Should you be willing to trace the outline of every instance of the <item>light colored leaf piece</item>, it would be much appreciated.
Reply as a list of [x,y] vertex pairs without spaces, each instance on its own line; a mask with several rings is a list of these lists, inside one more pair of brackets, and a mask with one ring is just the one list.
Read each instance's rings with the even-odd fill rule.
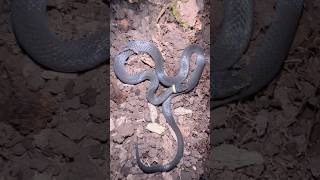
[[160,135],[165,131],[165,127],[164,127],[157,123],[150,123],[146,126],[146,130],[147,129],[152,132],[156,133]]
[[148,109],[149,107],[151,121],[154,123],[156,120],[158,116],[157,110],[156,106],[152,105],[154,104],[148,103]]

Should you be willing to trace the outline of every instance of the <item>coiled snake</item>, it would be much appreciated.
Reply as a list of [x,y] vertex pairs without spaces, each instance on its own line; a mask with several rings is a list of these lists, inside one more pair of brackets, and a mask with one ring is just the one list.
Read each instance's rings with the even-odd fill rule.
[[287,55],[294,37],[303,7],[303,0],[278,0],[276,7],[276,15],[274,20],[260,43],[254,50],[254,54],[250,57],[248,63],[236,69],[234,66],[240,58],[242,54],[247,48],[252,30],[253,12],[253,0],[224,0],[225,14],[221,31],[216,41],[211,50],[212,54],[211,68],[211,108],[215,108],[233,101],[247,97],[257,92],[270,83],[280,70],[284,60]]
[[52,70],[63,72],[79,72],[89,70],[106,61],[109,57],[109,38],[107,30],[97,32],[87,38],[69,41],[65,41],[61,40],[49,30],[46,12],[47,0],[11,0],[11,19],[12,27],[19,45],[23,48],[32,59],[38,63]]
[[[180,63],[180,69],[176,76],[170,77],[164,72],[163,58],[157,47],[153,43],[142,41],[130,41],[127,45],[114,59],[114,71],[116,75],[123,83],[135,85],[146,80],[150,80],[150,85],[148,88],[146,97],[149,102],[155,105],[159,105],[162,104],[162,111],[166,120],[177,136],[177,151],[173,160],[167,164],[163,165],[155,165],[147,166],[143,164],[139,156],[138,145],[135,145],[135,153],[138,166],[146,173],[163,172],[172,170],[179,162],[183,155],[184,144],[182,135],[174,119],[171,108],[171,99],[180,94],[189,92],[196,87],[201,76],[205,64],[203,52],[201,48],[195,45],[188,46],[183,52]],[[129,57],[134,54],[140,54],[145,53],[149,54],[155,63],[155,70],[145,70],[134,74],[130,74],[125,70],[124,66]],[[189,64],[192,54],[197,54],[196,65],[196,69],[192,72],[190,80],[188,82],[184,82],[188,76]],[[158,96],[154,95],[160,83],[169,88],[165,92]]]

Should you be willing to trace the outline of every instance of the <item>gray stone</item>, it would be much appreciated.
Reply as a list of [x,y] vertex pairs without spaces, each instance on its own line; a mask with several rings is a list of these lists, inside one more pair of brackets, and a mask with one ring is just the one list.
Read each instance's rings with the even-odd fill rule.
[[212,145],[217,145],[224,142],[225,141],[231,139],[233,136],[233,130],[230,128],[225,128],[221,129],[213,130],[212,135],[211,133]]
[[86,134],[86,123],[83,121],[76,121],[78,122],[64,123],[60,124],[59,127],[60,132],[61,132],[68,137],[73,140],[79,140],[83,138]]
[[224,144],[214,148],[213,149],[210,153],[210,159],[209,166],[214,169],[224,169],[224,168],[232,170],[239,168],[248,166],[253,165],[260,165],[264,163],[264,160],[261,154],[257,152],[251,152],[244,149],[240,149],[235,146],[226,144]]

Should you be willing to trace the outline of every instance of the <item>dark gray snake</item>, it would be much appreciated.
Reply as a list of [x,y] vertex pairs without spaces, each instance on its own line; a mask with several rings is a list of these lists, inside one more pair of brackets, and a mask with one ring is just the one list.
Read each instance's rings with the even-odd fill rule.
[[89,70],[106,61],[109,57],[109,38],[107,30],[94,33],[94,34],[86,38],[78,39],[79,40],[65,41],[61,40],[49,30],[46,11],[47,4],[47,0],[11,0],[11,21],[14,33],[19,44],[34,61],[52,70],[63,72],[79,72]]
[[[138,165],[145,173],[164,172],[172,170],[179,162],[183,155],[184,145],[182,135],[174,119],[171,108],[171,99],[179,94],[186,93],[194,89],[197,85],[202,73],[205,64],[203,52],[201,48],[195,45],[188,46],[183,52],[181,59],[179,72],[173,77],[169,77],[164,70],[164,60],[158,48],[153,43],[142,41],[129,41],[126,47],[115,57],[113,66],[115,74],[123,83],[135,85],[146,80],[150,80],[150,86],[148,87],[146,99],[151,103],[155,105],[162,105],[162,111],[167,122],[175,133],[177,137],[177,151],[173,160],[167,164],[163,165],[155,165],[147,166],[143,164],[139,156],[138,145],[135,145],[135,153]],[[141,54],[145,53],[149,54],[155,63],[155,70],[146,70],[133,74],[129,74],[124,67],[129,57],[135,54]],[[197,54],[196,63],[196,69],[192,71],[191,78],[186,82],[185,82],[188,75],[190,58],[193,54]],[[160,95],[158,96],[155,94],[158,87],[160,83],[169,88]]]
[[274,20],[260,43],[255,49],[253,55],[249,57],[249,62],[239,67],[234,66],[238,62],[240,57],[247,48],[252,30],[253,12],[253,0],[224,0],[225,14],[221,30],[216,42],[211,48],[213,62],[211,60],[211,108],[215,108],[233,101],[247,97],[257,92],[270,83],[280,70],[284,60],[287,55],[294,37],[303,7],[303,0],[277,0],[276,15]]

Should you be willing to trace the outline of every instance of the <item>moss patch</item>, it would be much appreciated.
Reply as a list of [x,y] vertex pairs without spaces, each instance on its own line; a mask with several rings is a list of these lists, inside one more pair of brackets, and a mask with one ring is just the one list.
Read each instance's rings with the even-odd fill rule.
[[[171,3],[170,8],[172,14],[178,23],[184,28],[189,28],[189,24],[181,18],[181,15],[177,6],[178,6],[178,2],[178,1],[175,1]],[[184,1],[180,1],[179,2],[183,2]],[[183,0],[185,1],[187,0]]]

